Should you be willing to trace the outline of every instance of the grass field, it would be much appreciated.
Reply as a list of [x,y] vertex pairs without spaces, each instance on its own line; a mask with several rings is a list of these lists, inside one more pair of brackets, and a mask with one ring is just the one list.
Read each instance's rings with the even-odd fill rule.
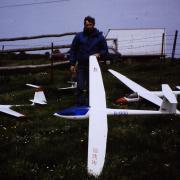
[[[0,104],[27,104],[29,100],[33,97],[33,89],[25,86],[26,83],[30,83],[43,86],[48,100],[48,105],[31,107],[16,107],[14,109],[27,115],[27,119],[22,120],[0,113],[0,179],[37,179],[50,180],[63,179],[67,180],[80,179],[85,180],[94,178],[87,175],[87,166],[88,120],[79,120],[75,121],[58,118],[52,115],[58,110],[74,105],[75,101],[75,93],[71,92],[63,94],[57,90],[57,88],[67,86],[67,80],[71,80],[68,68],[63,69],[59,68],[54,71],[54,75],[53,82],[50,76],[50,71],[33,74],[30,73],[5,76],[0,75]],[[108,132],[107,151],[105,165],[102,174],[98,179],[103,180],[152,180],[157,180],[161,179],[166,180],[180,180],[180,116],[130,116],[108,117]],[[123,108],[114,104],[114,99],[131,91],[122,84],[109,73],[107,72],[107,68],[111,68],[120,72],[150,90],[161,90],[161,83],[168,83],[174,90],[176,85],[180,85],[180,60],[173,63],[167,60],[160,62],[157,60],[145,62],[141,61],[132,63],[120,62],[107,66],[101,65],[106,93],[108,107]],[[156,109],[156,107],[146,102],[141,102],[125,106],[129,108],[150,109]]]

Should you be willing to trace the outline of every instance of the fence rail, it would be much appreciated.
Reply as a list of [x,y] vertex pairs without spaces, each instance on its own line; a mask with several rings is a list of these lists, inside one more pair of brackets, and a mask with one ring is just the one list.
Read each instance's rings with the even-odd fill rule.
[[[48,64],[32,65],[26,65],[16,66],[12,66],[0,67],[0,76],[1,74],[4,75],[8,75],[17,74],[30,73],[34,73],[41,72],[47,70],[51,70],[52,66],[52,64],[50,63]],[[53,64],[53,68],[58,68],[63,67],[69,64],[69,61],[64,61],[60,62],[54,62]],[[51,75],[52,77],[52,74]]]
[[0,42],[11,41],[26,40],[35,39],[46,38],[57,37],[61,37],[65,36],[74,35],[78,33],[76,32],[68,32],[70,33],[56,34],[49,34],[45,35],[31,36],[18,37],[12,38],[0,38]]
[[[0,50],[0,53],[7,53],[18,52],[33,51],[45,50],[49,50],[52,49],[52,46],[40,46],[42,47],[30,48],[22,48],[14,49]],[[53,49],[64,49],[62,48],[66,49],[64,48],[70,48],[71,46],[71,44],[67,44],[69,45],[61,45],[53,46]]]

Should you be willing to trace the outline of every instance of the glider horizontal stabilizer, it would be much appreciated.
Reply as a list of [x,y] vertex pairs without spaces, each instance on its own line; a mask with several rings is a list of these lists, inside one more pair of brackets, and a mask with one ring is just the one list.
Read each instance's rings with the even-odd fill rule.
[[162,104],[160,108],[161,111],[163,111],[171,113],[176,113],[177,104],[177,100],[176,97],[173,92],[169,86],[170,85],[164,84],[162,84],[162,91],[164,96]]

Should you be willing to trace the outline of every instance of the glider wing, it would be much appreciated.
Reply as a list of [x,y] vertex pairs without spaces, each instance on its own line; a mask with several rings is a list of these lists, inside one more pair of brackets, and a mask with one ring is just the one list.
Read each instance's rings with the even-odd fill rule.
[[135,82],[131,80],[125,76],[113,70],[109,70],[110,74],[111,73],[123,83],[133,91],[137,93],[138,93],[138,95],[151,102],[159,106],[161,106],[162,102],[162,99],[157,96]]
[[90,102],[89,123],[89,131],[88,152],[88,173],[95,176],[99,176],[103,168],[104,164],[106,151],[107,131],[108,131],[107,124],[107,118],[106,103],[105,92],[104,88],[103,81],[99,65],[95,56],[90,56],[90,61],[89,59],[90,64],[89,71],[90,78],[89,85],[90,99],[89,97]]

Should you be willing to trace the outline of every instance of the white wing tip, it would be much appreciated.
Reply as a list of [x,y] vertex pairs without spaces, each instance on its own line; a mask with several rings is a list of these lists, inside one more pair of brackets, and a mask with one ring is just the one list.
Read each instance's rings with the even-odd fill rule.
[[32,87],[36,88],[40,88],[41,87],[36,85],[30,84],[27,83],[26,85]]
[[100,172],[96,172],[92,169],[88,168],[88,175],[91,176],[95,176],[93,177],[98,178],[100,176],[101,172],[100,170]]

